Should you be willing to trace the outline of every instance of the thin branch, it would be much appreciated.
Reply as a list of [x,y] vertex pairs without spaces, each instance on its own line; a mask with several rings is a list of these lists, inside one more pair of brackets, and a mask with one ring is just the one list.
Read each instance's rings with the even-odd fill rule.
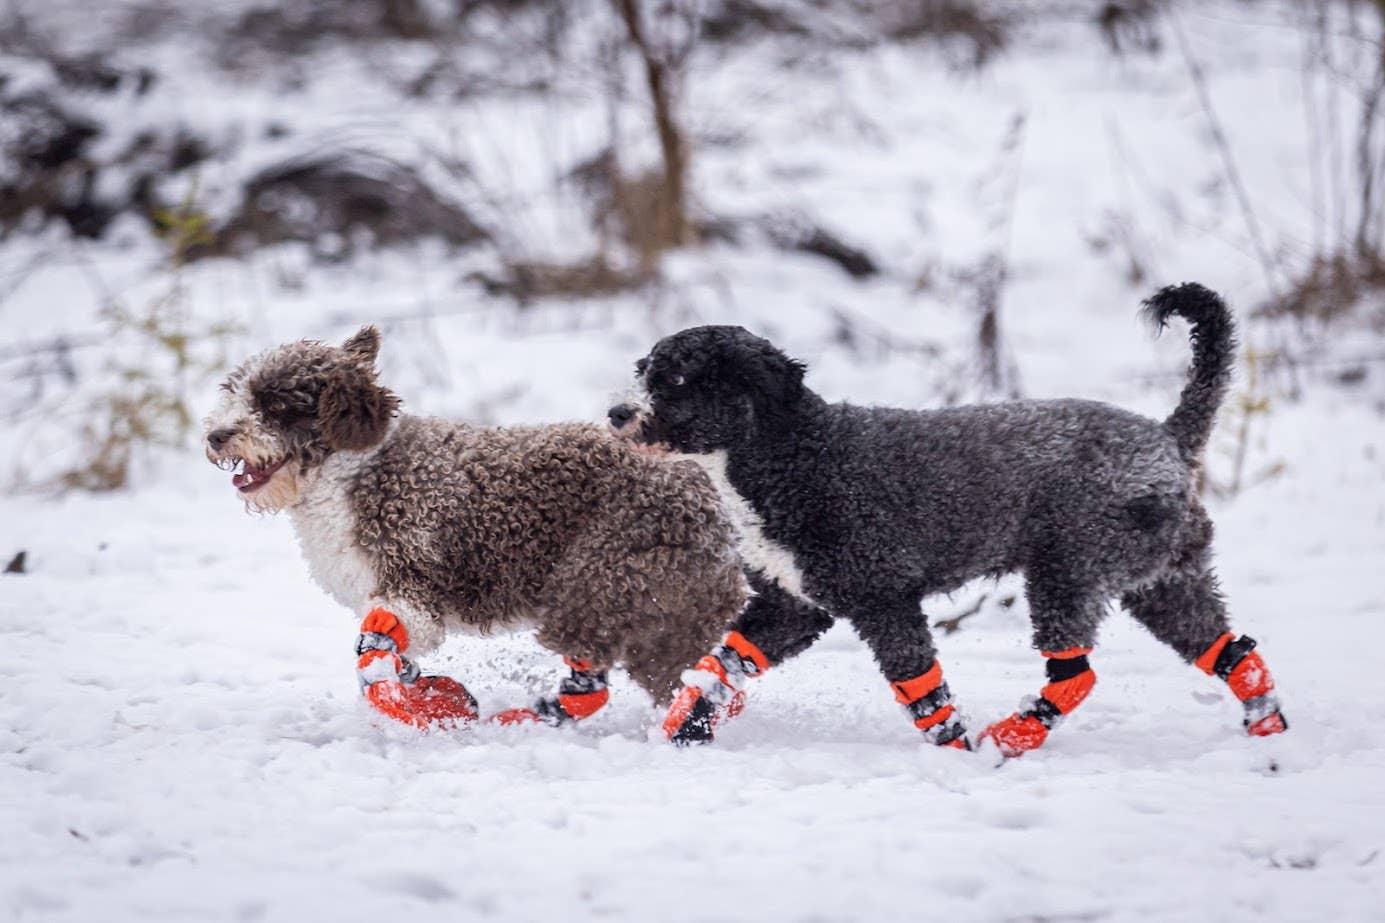
[[1326,198],[1324,172],[1323,153],[1319,130],[1321,117],[1317,108],[1314,65],[1315,60],[1312,24],[1309,17],[1305,14],[1301,24],[1302,58],[1300,70],[1302,106],[1305,123],[1309,162],[1310,210],[1312,217],[1311,248],[1311,260],[1318,260],[1325,251],[1325,227],[1326,211],[1324,206]]
[[85,349],[104,345],[109,342],[109,334],[98,334],[58,336],[53,339],[30,345],[15,345],[7,347],[0,347],[0,362],[12,361],[33,358],[48,354],[65,354],[77,349]]
[[1264,239],[1248,193],[1233,155],[1225,132],[1212,104],[1204,71],[1193,55],[1177,12],[1170,5],[1168,15],[1200,104],[1222,161],[1226,176],[1235,193],[1242,216],[1264,274],[1267,288],[1274,297],[1278,297],[1279,289],[1276,277],[1277,267]]
[[1385,53],[1381,54],[1376,71],[1376,75],[1363,104],[1358,131],[1357,156],[1357,168],[1361,189],[1360,211],[1354,241],[1357,257],[1363,260],[1370,260],[1376,256],[1376,249],[1370,238],[1371,225],[1374,214],[1375,184],[1376,178],[1373,146],[1372,142],[1377,128],[1376,115],[1385,93]]

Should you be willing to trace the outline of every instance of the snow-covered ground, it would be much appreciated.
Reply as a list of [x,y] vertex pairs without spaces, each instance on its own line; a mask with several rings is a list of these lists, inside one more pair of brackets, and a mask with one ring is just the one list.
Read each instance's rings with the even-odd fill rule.
[[[973,755],[933,749],[919,742],[850,629],[841,625],[807,654],[756,682],[749,710],[710,747],[679,752],[648,736],[657,715],[638,691],[621,682],[607,711],[577,730],[491,728],[424,736],[375,720],[357,695],[352,668],[355,622],[308,583],[286,521],[247,517],[213,468],[128,498],[6,501],[0,548],[29,548],[31,574],[4,578],[0,624],[7,652],[0,720],[0,909],[15,918],[66,920],[370,919],[419,913],[466,919],[874,920],[915,913],[961,920],[1378,919],[1385,905],[1385,683],[1379,647],[1385,602],[1385,499],[1381,498],[1379,420],[1371,413],[1301,410],[1281,422],[1298,437],[1288,459],[1293,473],[1218,511],[1221,569],[1239,627],[1256,636],[1279,681],[1292,729],[1280,739],[1252,740],[1241,734],[1237,702],[1116,613],[1102,633],[1096,692],[1043,749],[996,769]],[[992,607],[940,644],[950,682],[975,720],[998,718],[1043,682],[1021,612]],[[526,702],[559,675],[556,660],[519,635],[450,646],[430,666],[464,679],[488,710]],[[937,616],[967,608],[962,597],[933,604]]]
[[[921,744],[848,625],[753,685],[749,709],[710,747],[678,752],[650,735],[660,715],[620,676],[609,709],[578,729],[485,728],[423,736],[374,718],[358,696],[352,665],[356,621],[311,585],[286,520],[245,516],[223,474],[192,448],[142,458],[131,489],[110,496],[0,496],[0,560],[26,549],[27,574],[0,576],[0,918],[79,921],[372,920],[416,915],[501,920],[1385,920],[1385,434],[1378,363],[1355,388],[1329,384],[1330,373],[1379,350],[1379,333],[1341,321],[1291,402],[1271,380],[1269,412],[1255,417],[1247,471],[1276,472],[1232,500],[1212,500],[1220,568],[1238,629],[1255,636],[1279,683],[1292,730],[1278,739],[1248,740],[1226,688],[1183,664],[1117,611],[1102,630],[1096,692],[1041,750],[1001,766]],[[952,74],[925,48],[848,52],[777,66],[763,49],[698,58],[689,112],[699,131],[739,140],[698,149],[699,199],[713,212],[802,207],[875,252],[886,272],[859,284],[828,263],[759,246],[705,248],[670,259],[667,286],[652,294],[514,310],[461,281],[475,260],[425,248],[316,267],[291,248],[187,271],[191,310],[244,325],[230,348],[240,353],[299,336],[343,338],[367,320],[384,326],[383,375],[413,410],[507,422],[598,417],[653,338],[691,322],[735,321],[768,333],[811,364],[810,383],[830,398],[921,406],[934,402],[966,362],[975,319],[948,273],[1010,240],[1003,324],[1025,394],[1094,396],[1161,417],[1174,403],[1189,349],[1183,328],[1152,344],[1133,318],[1138,299],[1162,283],[1195,278],[1223,291],[1243,315],[1265,296],[1265,281],[1219,172],[1187,73],[1175,55],[1113,59],[1077,24],[1016,47],[981,74]],[[1275,250],[1291,252],[1311,235],[1297,35],[1283,6],[1217,2],[1182,15]],[[54,335],[100,335],[99,306],[112,296],[136,306],[168,291],[153,248],[132,229],[123,243],[69,249],[57,236],[0,246],[0,347],[20,349]],[[930,618],[955,615],[989,592],[980,614],[940,641],[943,665],[973,725],[1003,716],[1044,681],[1022,605],[999,607],[994,586],[928,602]],[[577,99],[569,111],[477,101],[439,126],[412,103],[398,111],[405,137],[475,130],[470,150],[489,182],[543,189],[540,145],[581,157],[598,103]],[[189,121],[288,115],[318,126],[389,126],[390,100],[348,81],[354,62],[335,57],[303,98],[240,86],[227,107],[206,106],[218,89],[196,73],[158,92]],[[559,664],[524,635],[450,643],[426,666],[462,678],[490,713],[551,689]],[[72,414],[49,390],[6,421],[5,482],[59,467],[80,447]],[[560,252],[577,219],[561,209],[524,215],[530,247]],[[1120,253],[1090,240],[1122,215],[1149,278],[1132,288]],[[1224,482],[1230,468],[1229,424],[1212,445],[1211,472]],[[1280,332],[1257,320],[1244,328],[1253,346],[1275,346]],[[1002,150],[1017,111],[1026,115],[1018,161]],[[27,400],[28,378],[4,390],[6,412]],[[1005,231],[1005,189],[1018,169],[1013,225]],[[215,381],[193,382],[195,405],[207,407]],[[97,352],[77,350],[80,370],[100,369]]]

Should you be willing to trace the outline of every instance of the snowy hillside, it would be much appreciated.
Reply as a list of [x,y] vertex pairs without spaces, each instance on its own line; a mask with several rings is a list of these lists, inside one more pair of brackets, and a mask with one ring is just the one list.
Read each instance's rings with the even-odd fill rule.
[[[562,60],[502,55],[533,21],[480,13],[475,51],[439,71],[437,47],[403,40],[358,49],[332,38],[280,59],[193,38],[255,6],[241,1],[128,30],[139,4],[58,2],[23,6],[27,23],[78,56],[121,34],[120,73],[157,70],[152,88],[72,97],[107,128],[90,156],[123,149],[142,130],[180,126],[221,153],[157,182],[162,202],[192,201],[215,222],[234,212],[243,184],[280,158],[348,148],[414,167],[485,229],[484,243],[291,242],[170,265],[169,244],[128,214],[94,240],[34,220],[0,239],[0,484],[0,565],[24,551],[23,572],[0,577],[0,919],[100,921],[471,919],[524,920],[1385,920],[1385,373],[1378,292],[1331,322],[1256,313],[1291,287],[1346,213],[1318,209],[1350,175],[1350,143],[1329,144],[1322,73],[1305,74],[1304,11],[1294,3],[1191,3],[1153,23],[1162,51],[1113,54],[1079,14],[1039,18],[974,70],[965,45],[854,41],[858,20],[815,3],[798,10],[832,43],[788,33],[698,47],[688,60],[683,114],[692,140],[693,211],[738,232],[664,255],[655,281],[595,297],[514,298],[487,285],[518,262],[575,260],[603,244],[568,176],[616,135],[635,163],[657,162],[638,83],[612,104],[597,72],[570,66],[607,39],[594,6],[566,34]],[[491,727],[422,736],[372,716],[357,693],[352,651],[357,621],[311,584],[286,519],[249,516],[195,443],[136,451],[122,490],[58,493],[52,479],[84,463],[100,433],[82,427],[125,388],[174,381],[196,415],[209,409],[220,370],[265,346],[302,337],[340,340],[368,321],[383,328],[382,376],[411,410],[497,423],[599,418],[655,338],[692,323],[744,323],[809,363],[809,383],[828,398],[921,407],[1012,392],[1098,398],[1162,418],[1174,404],[1190,350],[1181,326],[1153,342],[1134,316],[1141,297],[1185,278],[1219,289],[1238,312],[1249,354],[1209,458],[1220,573],[1237,629],[1255,637],[1278,681],[1291,731],[1271,740],[1244,737],[1238,702],[1115,611],[1102,630],[1094,695],[1039,751],[1000,766],[920,742],[848,624],[752,685],[748,710],[709,747],[678,752],[657,738],[658,712],[622,675],[608,710],[577,729]],[[1043,681],[1023,602],[999,605],[1019,584],[1004,580],[926,604],[932,620],[981,609],[939,642],[949,682],[974,726],[1003,716]],[[490,713],[551,690],[558,660],[520,635],[451,642],[425,667],[461,678]],[[824,228],[873,259],[880,271],[861,279],[774,236],[794,222]],[[189,367],[121,316],[159,304],[196,330],[229,329],[193,342]],[[976,323],[998,258],[1002,387],[981,383]],[[5,99],[52,82],[44,63],[1,47]],[[1189,67],[1194,60],[1256,218],[1250,231]],[[1334,67],[1369,71],[1352,39],[1337,29]],[[122,159],[101,182],[125,182],[140,166]],[[1354,111],[1343,94],[1338,115],[1347,139]]]

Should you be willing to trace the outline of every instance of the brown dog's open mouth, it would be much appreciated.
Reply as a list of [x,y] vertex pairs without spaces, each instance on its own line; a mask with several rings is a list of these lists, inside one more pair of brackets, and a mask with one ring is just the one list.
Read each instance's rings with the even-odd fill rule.
[[258,466],[250,465],[245,459],[237,457],[228,457],[217,460],[217,465],[224,470],[233,471],[232,484],[241,493],[251,493],[264,486],[278,469],[285,464],[287,458],[281,459]]

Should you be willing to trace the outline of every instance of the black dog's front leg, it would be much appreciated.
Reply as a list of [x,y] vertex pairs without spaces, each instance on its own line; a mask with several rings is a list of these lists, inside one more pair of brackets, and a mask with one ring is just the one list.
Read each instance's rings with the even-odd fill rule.
[[684,673],[684,685],[662,725],[667,736],[675,744],[703,743],[712,740],[714,728],[724,720],[739,714],[744,704],[744,682],[810,647],[833,623],[833,617],[824,610],[796,598],[756,571],[747,573],[754,594],[721,645],[699,661],[694,670]]
[[853,604],[850,618],[862,640],[866,642],[900,703],[929,742],[958,749],[969,749],[965,727],[942,674],[926,619],[920,609],[919,596],[909,593],[896,596],[867,597]]
[[757,571],[750,571],[747,576],[754,594],[732,627],[760,650],[770,665],[777,665],[807,650],[834,622],[832,615],[824,609],[797,598]]

